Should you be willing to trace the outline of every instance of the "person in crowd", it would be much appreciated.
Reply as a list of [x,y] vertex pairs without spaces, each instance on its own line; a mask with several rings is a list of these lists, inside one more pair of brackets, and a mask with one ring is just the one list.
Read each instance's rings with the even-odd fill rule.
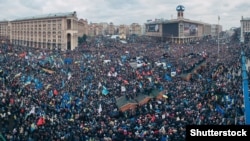
[[[206,125],[240,125],[244,123],[243,99],[240,57],[239,44],[232,42],[229,47],[223,46],[218,54],[216,45],[209,41],[202,40],[197,44],[170,44],[167,49],[164,43],[144,36],[135,38],[133,42],[125,44],[110,39],[100,38],[98,47],[95,42],[89,42],[83,47],[78,47],[74,50],[70,51],[51,50],[13,45],[2,44],[0,56],[0,138],[10,141],[84,141],[180,141],[185,139],[185,126],[189,124]],[[152,98],[146,103],[129,110],[121,112],[117,104],[117,99],[125,96],[127,101],[132,100],[141,95],[149,95],[154,88],[165,94],[162,99]]]

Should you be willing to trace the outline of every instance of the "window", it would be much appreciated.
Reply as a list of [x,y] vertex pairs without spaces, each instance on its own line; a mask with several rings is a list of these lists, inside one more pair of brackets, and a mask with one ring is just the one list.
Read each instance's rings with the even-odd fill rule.
[[67,22],[67,29],[71,29],[71,19],[68,19]]

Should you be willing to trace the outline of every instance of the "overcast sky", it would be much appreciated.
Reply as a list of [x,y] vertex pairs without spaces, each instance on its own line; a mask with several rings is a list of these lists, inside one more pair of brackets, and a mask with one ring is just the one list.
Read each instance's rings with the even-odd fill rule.
[[184,18],[214,24],[218,24],[218,16],[220,16],[219,24],[223,25],[223,30],[231,29],[229,28],[234,27],[240,27],[240,22],[241,16],[246,17],[250,17],[250,0],[182,0],[0,0],[0,20],[11,20],[26,17],[47,14],[54,13],[71,12],[76,11],[79,19],[86,19],[90,22],[98,23],[103,22],[113,22],[115,25],[137,23],[141,24],[145,23],[149,19],[160,19],[162,18],[167,19],[176,18],[177,16],[176,7],[179,5],[183,5],[185,8],[184,14]]

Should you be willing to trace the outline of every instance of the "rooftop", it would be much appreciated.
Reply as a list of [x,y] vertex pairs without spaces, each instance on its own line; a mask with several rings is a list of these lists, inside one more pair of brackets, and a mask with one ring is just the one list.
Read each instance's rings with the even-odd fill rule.
[[200,21],[196,21],[188,19],[182,18],[178,19],[177,17],[177,19],[165,20],[159,20],[146,22],[145,24],[157,24],[172,23],[176,23],[181,21],[194,23],[199,24],[207,24],[209,23],[205,23]]
[[250,17],[245,17],[243,18],[242,16],[242,20],[250,20]]
[[16,19],[12,21],[15,21],[25,20],[36,19],[48,18],[57,17],[65,17],[72,16],[76,16],[76,12],[74,12],[76,11],[72,12],[58,13],[53,13],[41,15],[34,16],[22,18]]
[[3,19],[5,20],[0,20],[0,23],[8,23],[10,21]]

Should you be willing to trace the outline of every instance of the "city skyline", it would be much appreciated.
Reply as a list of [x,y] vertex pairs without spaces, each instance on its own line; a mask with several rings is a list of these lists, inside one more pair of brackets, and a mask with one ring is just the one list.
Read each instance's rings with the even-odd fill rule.
[[[184,17],[185,18],[212,24],[219,24],[223,26],[223,30],[227,30],[233,27],[240,27],[240,21],[241,17],[250,17],[250,9],[247,7],[250,7],[250,1],[244,0],[231,1],[225,0],[219,0],[221,1],[213,0],[208,1],[190,0],[176,0],[178,1],[162,0],[153,1],[147,0],[129,0],[125,1],[117,0],[93,0],[89,1],[85,0],[73,0],[69,2],[65,0],[55,0],[51,1],[47,0],[20,0],[6,1],[0,0],[1,4],[1,13],[5,13],[0,16],[0,21],[7,20],[13,20],[21,18],[28,17],[36,16],[53,13],[59,13],[76,11],[78,19],[87,19],[89,24],[90,22],[97,23],[105,22],[109,23],[112,22],[116,25],[125,24],[129,25],[135,23],[144,24],[148,20],[162,19],[162,18],[167,20],[171,19],[175,19],[177,16],[176,8],[179,4],[185,6]],[[218,15],[220,19],[218,22]]]

